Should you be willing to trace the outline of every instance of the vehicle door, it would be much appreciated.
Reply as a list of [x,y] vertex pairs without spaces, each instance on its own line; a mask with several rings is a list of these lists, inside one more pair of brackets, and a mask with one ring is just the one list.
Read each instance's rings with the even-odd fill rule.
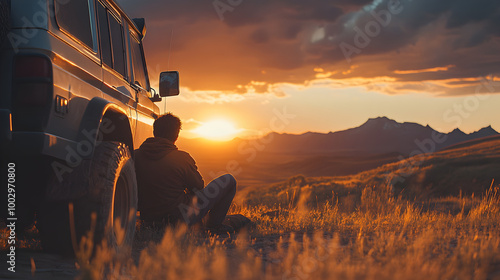
[[151,91],[143,48],[139,34],[131,26],[129,29],[129,38],[130,60],[132,64],[131,68],[133,71],[133,77],[131,87],[135,89],[136,93],[137,124],[134,142],[137,146],[136,148],[149,137],[153,137],[153,122],[158,116],[158,109],[151,100],[152,96]]
[[131,86],[129,81],[131,80],[130,71],[127,66],[127,43],[126,29],[127,25],[120,13],[105,2],[98,1],[97,10],[97,14],[99,23],[99,27],[103,75],[103,82],[102,91],[105,99],[114,98],[117,104],[121,103],[123,108],[126,109],[130,118],[131,129],[134,133],[136,124],[136,90]]

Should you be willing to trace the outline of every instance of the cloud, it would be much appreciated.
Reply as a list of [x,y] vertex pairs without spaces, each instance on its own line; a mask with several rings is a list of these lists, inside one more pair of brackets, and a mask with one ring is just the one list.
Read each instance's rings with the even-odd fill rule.
[[203,90],[192,90],[186,87],[181,87],[181,94],[177,97],[184,102],[189,102],[213,104],[219,104],[240,102],[258,97],[264,97],[268,99],[273,98],[283,98],[287,96],[283,88],[287,86],[286,84],[274,84],[270,85],[265,82],[260,82],[252,81],[245,86],[239,85],[236,91],[228,92],[230,91],[223,91],[211,90],[207,91]]
[[246,99],[242,94],[225,92],[212,90],[213,91],[202,91],[204,90],[197,91],[193,91],[188,88],[181,88],[181,93],[178,98],[185,102],[205,103],[212,104],[232,103],[236,102],[240,102]]
[[[337,81],[359,79],[366,81],[366,88],[378,88],[376,77],[388,77],[392,78],[391,94],[416,91],[450,95],[471,94],[470,90],[477,85],[477,81],[466,84],[455,83],[452,87],[446,86],[446,81],[454,79],[459,81],[491,75],[499,76],[500,20],[500,2],[488,0],[411,0],[335,1],[313,0],[309,1],[293,0],[246,0],[218,1],[230,7],[222,12],[223,21],[214,5],[215,1],[187,0],[182,1],[148,0],[139,1],[121,0],[121,5],[134,17],[146,17],[148,28],[145,44],[150,72],[155,75],[162,70],[179,70],[181,74],[181,83],[192,91],[210,91],[235,94],[265,93],[276,83],[306,84],[319,78]],[[264,85],[254,85],[252,81],[261,81]],[[321,74],[313,69],[323,69]]]

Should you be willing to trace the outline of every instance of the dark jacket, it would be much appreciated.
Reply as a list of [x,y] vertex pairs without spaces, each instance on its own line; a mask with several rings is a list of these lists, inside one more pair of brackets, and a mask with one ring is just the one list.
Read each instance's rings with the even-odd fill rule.
[[204,182],[197,168],[195,161],[188,153],[178,150],[174,143],[167,139],[155,137],[149,138],[135,151],[135,164],[138,187],[139,210],[141,211],[141,218],[151,221],[159,221],[170,216],[181,217],[178,205],[181,203],[189,204],[193,195],[193,191],[204,189]]

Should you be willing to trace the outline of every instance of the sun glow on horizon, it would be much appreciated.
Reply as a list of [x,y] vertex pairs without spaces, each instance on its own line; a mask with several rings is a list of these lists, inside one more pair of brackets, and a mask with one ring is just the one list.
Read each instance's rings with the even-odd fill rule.
[[212,140],[223,141],[231,140],[245,129],[240,129],[236,128],[234,124],[230,121],[225,119],[214,119],[209,121],[201,123],[198,127],[190,131],[195,134],[206,139]]

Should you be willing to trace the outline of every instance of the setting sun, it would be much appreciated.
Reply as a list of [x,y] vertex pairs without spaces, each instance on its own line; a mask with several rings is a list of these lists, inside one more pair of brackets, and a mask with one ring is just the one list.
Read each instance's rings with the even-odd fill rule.
[[218,141],[230,140],[235,137],[244,129],[237,129],[232,122],[224,119],[217,119],[201,123],[200,126],[190,131],[204,138],[211,140],[220,140]]

